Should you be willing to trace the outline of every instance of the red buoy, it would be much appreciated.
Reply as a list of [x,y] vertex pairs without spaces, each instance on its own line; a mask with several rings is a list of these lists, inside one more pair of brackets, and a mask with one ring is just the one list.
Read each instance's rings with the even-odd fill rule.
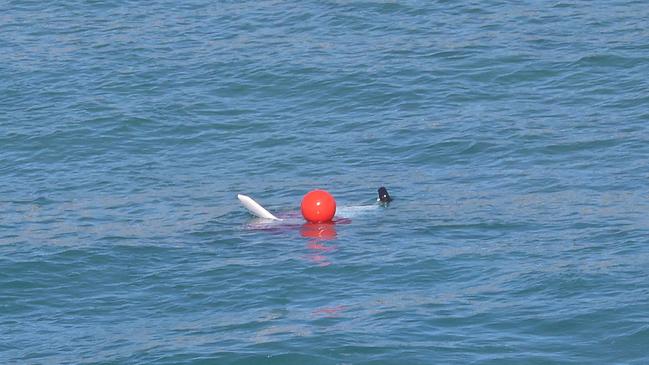
[[336,210],[336,202],[332,195],[326,191],[322,190],[313,190],[304,196],[301,203],[301,211],[304,218],[308,221],[314,223],[330,222],[334,217]]

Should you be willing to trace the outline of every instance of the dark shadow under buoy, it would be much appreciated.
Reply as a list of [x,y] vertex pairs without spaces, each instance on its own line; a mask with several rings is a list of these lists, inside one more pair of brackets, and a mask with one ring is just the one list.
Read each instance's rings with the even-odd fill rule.
[[336,250],[336,246],[327,245],[326,242],[333,241],[337,238],[336,224],[332,222],[324,223],[310,223],[310,222],[302,225],[300,229],[300,235],[304,238],[308,239],[307,247],[309,251],[307,258],[312,263],[322,267],[328,266],[332,264],[328,255],[329,254]]
[[327,241],[335,239],[337,235],[336,227],[335,223],[306,223],[301,226],[300,233],[302,237],[322,241]]

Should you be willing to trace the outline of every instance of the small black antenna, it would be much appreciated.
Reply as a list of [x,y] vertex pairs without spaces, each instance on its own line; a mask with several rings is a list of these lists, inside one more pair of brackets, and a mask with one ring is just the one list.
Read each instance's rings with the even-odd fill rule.
[[384,187],[380,187],[378,190],[378,200],[383,203],[388,203],[393,200],[392,199],[389,194],[386,188]]

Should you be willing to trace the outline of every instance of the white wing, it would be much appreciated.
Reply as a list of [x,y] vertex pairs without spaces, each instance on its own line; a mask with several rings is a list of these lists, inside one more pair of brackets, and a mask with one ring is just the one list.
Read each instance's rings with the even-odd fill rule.
[[248,196],[240,194],[238,194],[237,197],[241,202],[243,206],[247,209],[254,215],[260,218],[270,219],[277,220],[282,220],[275,216],[263,207],[258,203]]

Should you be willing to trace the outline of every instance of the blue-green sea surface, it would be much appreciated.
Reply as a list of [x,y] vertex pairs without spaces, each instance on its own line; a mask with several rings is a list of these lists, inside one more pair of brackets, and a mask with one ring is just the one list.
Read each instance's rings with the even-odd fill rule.
[[[0,0],[0,364],[648,364],[649,360],[649,9],[645,1],[151,1],[46,1]],[[333,226],[303,226],[298,213],[302,195],[314,188],[328,189],[336,198],[341,222]],[[274,213],[298,216],[276,224],[255,220],[236,200],[236,193],[249,194]],[[376,189],[384,184],[395,199],[387,208],[376,205]]]

